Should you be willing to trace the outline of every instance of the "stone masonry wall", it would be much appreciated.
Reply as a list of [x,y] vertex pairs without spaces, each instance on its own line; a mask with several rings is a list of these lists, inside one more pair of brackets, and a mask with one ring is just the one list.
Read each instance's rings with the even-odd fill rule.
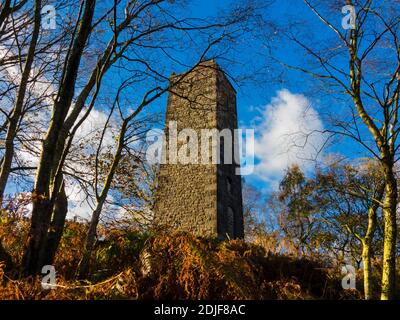
[[[228,237],[232,238],[243,237],[243,225],[241,180],[240,175],[234,175],[236,165],[191,163],[187,164],[170,164],[175,160],[173,155],[169,158],[169,148],[170,144],[163,150],[168,164],[161,164],[158,180],[157,198],[155,206],[156,223],[162,225],[176,229],[190,232],[197,235],[224,238]],[[169,138],[170,121],[176,121],[178,134],[182,129],[188,128],[193,129],[197,134],[199,146],[197,152],[198,158],[201,162],[201,129],[210,129],[237,128],[235,91],[217,64],[213,61],[206,61],[189,73],[171,76],[171,81],[179,81],[170,94],[168,100],[165,131],[166,135],[166,141],[170,143]],[[220,156],[218,151],[221,146],[209,144],[209,158]],[[192,138],[182,137],[178,142],[178,150]],[[190,153],[187,149],[182,149],[189,157]]]

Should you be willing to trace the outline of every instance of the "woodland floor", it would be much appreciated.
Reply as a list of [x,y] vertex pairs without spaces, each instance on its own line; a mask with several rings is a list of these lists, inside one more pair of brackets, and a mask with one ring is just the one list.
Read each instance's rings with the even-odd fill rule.
[[[25,224],[8,225],[3,223],[0,227],[0,237],[2,245],[0,251],[0,280],[0,299],[358,299],[362,298],[362,290],[343,290],[341,284],[342,276],[338,270],[326,267],[326,263],[314,259],[268,254],[262,247],[239,240],[226,241],[222,242],[210,239],[198,238],[182,233],[152,235],[129,231],[115,230],[109,233],[105,241],[98,244],[91,263],[90,274],[87,279],[78,281],[74,278],[84,242],[85,228],[77,223],[69,223],[64,234],[55,263],[56,275],[56,288],[51,290],[42,290],[41,277],[33,278],[18,278],[18,267],[23,249]],[[357,279],[357,284],[362,284],[362,279]]]

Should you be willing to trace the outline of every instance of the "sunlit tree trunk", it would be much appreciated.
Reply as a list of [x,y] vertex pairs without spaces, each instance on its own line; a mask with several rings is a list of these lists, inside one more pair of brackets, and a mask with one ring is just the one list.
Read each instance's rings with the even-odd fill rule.
[[364,294],[365,300],[369,300],[373,298],[372,268],[372,264],[371,262],[372,256],[371,247],[373,239],[377,224],[377,211],[380,206],[384,193],[385,188],[385,184],[382,183],[378,188],[374,199],[368,211],[368,221],[367,230],[364,238],[360,238],[362,245],[363,274],[364,276]]
[[384,168],[385,172],[385,196],[383,209],[384,229],[384,239],[383,262],[381,296],[381,300],[391,300],[395,298],[396,282],[396,237],[397,233],[396,212],[397,201],[398,197],[397,182],[391,165],[388,165]]
[[364,296],[365,300],[369,300],[372,299],[372,294],[371,263],[371,252],[370,243],[368,243],[366,239],[362,244],[362,255],[363,265],[364,287]]

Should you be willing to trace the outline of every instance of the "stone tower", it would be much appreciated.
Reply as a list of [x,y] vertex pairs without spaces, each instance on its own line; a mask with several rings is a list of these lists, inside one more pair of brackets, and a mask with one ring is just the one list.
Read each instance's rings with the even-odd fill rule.
[[[237,123],[236,92],[224,73],[216,62],[208,59],[190,71],[179,75],[173,75],[169,81],[175,84],[169,95],[166,116],[165,139],[166,143],[163,152],[165,163],[161,164],[158,179],[157,199],[155,206],[155,220],[157,224],[183,231],[187,231],[199,236],[226,238],[244,238],[241,177],[239,171],[239,164],[235,164],[233,156],[231,164],[224,159],[226,147],[231,149],[233,155],[233,145],[225,144],[226,137],[214,139],[210,136],[203,138],[204,129],[218,130],[229,129],[233,138]],[[198,149],[193,152],[194,156],[198,156],[198,161],[193,160],[183,163],[179,157],[182,151],[178,151],[178,161],[170,151],[174,143],[171,132],[173,128],[178,133],[188,128],[197,135]],[[186,143],[192,142],[192,136],[188,137],[178,135],[176,146],[178,150]],[[202,150],[207,152],[206,156],[201,155]],[[208,165],[201,160],[208,159]],[[219,164],[212,159],[220,159]]]

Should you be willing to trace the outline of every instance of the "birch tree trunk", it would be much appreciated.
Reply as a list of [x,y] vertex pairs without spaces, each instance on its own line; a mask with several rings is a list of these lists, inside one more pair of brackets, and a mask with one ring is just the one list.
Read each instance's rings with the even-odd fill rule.
[[395,298],[396,282],[396,241],[397,231],[396,212],[398,193],[397,186],[397,182],[393,172],[393,168],[390,164],[384,167],[385,173],[385,192],[386,192],[383,209],[384,229],[384,239],[383,262],[381,294],[381,300],[392,300]]
[[377,220],[377,211],[380,206],[379,202],[382,200],[385,188],[385,184],[382,184],[377,191],[376,196],[368,211],[368,221],[367,230],[364,238],[360,238],[362,245],[362,256],[364,271],[363,269],[364,281],[364,294],[365,300],[370,300],[373,298],[372,294],[373,290],[372,286],[373,286],[371,275],[372,271],[371,260],[372,259],[371,246],[376,228]]

